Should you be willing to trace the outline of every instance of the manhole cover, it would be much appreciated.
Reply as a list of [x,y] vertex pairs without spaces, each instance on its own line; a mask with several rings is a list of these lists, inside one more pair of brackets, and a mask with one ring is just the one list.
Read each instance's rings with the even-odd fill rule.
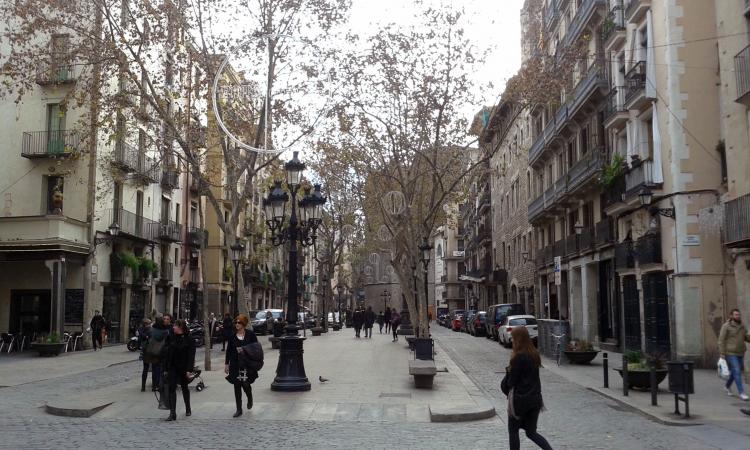
[[409,393],[381,393],[380,396],[382,398],[411,398],[411,394]]

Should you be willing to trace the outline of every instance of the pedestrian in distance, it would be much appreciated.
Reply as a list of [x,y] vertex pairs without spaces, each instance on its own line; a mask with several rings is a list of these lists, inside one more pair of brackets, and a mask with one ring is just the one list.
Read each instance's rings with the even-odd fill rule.
[[507,403],[509,442],[510,450],[520,449],[519,429],[524,429],[527,437],[539,447],[546,450],[551,450],[552,448],[545,438],[537,432],[537,423],[539,415],[543,407],[543,403],[539,370],[541,366],[541,359],[525,327],[515,327],[511,333],[512,343],[512,351],[510,364],[506,369],[506,374],[501,383],[501,390],[508,398]]
[[364,324],[364,315],[360,307],[357,307],[354,312],[352,317],[352,321],[355,332],[355,337],[360,339],[361,330]]
[[231,338],[234,333],[233,328],[233,322],[229,313],[225,313],[224,318],[222,324],[223,329],[222,330],[222,347],[221,351],[225,351],[227,341]]
[[210,313],[209,324],[209,341],[210,343],[209,348],[212,349],[213,347],[214,340],[216,331],[218,326],[218,321],[215,316],[214,313]]
[[718,341],[720,357],[725,359],[730,370],[730,376],[725,385],[725,389],[728,396],[732,396],[732,383],[734,382],[737,388],[738,394],[743,401],[747,401],[750,397],[745,393],[742,378],[742,373],[744,366],[744,355],[746,351],[746,342],[750,342],[750,336],[742,323],[741,312],[737,309],[733,309],[729,320],[722,325],[719,335]]
[[376,319],[376,315],[372,309],[372,306],[368,306],[366,311],[364,313],[364,322],[365,332],[366,338],[372,338],[372,330]]
[[384,321],[384,316],[383,311],[379,311],[376,321],[378,323],[379,327],[379,333],[381,334],[383,333]]
[[94,351],[98,350],[97,349],[97,343],[98,341],[100,351],[102,349],[103,337],[105,321],[99,310],[95,310],[94,315],[90,322],[90,328],[92,336],[92,342]]
[[391,318],[391,328],[393,336],[393,342],[399,341],[398,340],[398,336],[397,332],[401,322],[401,318],[398,312],[394,310],[392,311]]
[[386,334],[390,333],[391,321],[391,308],[387,306],[384,315],[385,330]]
[[185,320],[178,319],[172,329],[174,334],[170,341],[167,349],[166,366],[168,386],[170,414],[166,421],[172,421],[176,420],[176,391],[178,383],[181,388],[185,406],[186,416],[191,416],[190,395],[188,385],[190,381],[191,373],[194,369],[195,357],[195,344],[190,334]]
[[243,414],[242,405],[242,392],[244,391],[247,398],[247,409],[250,410],[253,405],[253,401],[251,385],[258,376],[258,371],[262,366],[262,349],[260,349],[260,365],[254,364],[239,354],[252,345],[250,344],[255,344],[257,350],[260,346],[256,334],[250,329],[246,329],[249,322],[247,315],[239,314],[233,322],[235,333],[229,340],[225,356],[225,366],[224,370],[227,375],[226,380],[234,385],[234,394],[236,405],[236,411],[233,417],[236,418]]
[[143,363],[141,382],[141,392],[145,392],[146,383],[149,371],[151,368],[152,374],[152,388],[158,385],[156,382],[156,375],[153,369],[153,364],[146,360],[146,349],[151,336],[152,323],[150,319],[144,317],[141,327],[137,330],[137,334],[139,345],[141,352],[140,358]]

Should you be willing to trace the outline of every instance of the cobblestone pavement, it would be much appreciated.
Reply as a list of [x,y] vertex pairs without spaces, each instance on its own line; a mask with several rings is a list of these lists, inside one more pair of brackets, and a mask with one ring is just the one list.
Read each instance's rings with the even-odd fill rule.
[[[694,437],[696,427],[681,427],[667,426],[654,422],[637,412],[625,408],[613,401],[542,369],[541,376],[544,401],[547,411],[542,413],[539,420],[539,430],[554,448],[641,449],[693,449],[718,448],[709,444],[713,440]],[[439,345],[464,372],[482,389],[504,419],[506,408],[505,397],[500,390],[500,384],[510,357],[511,352],[494,341],[481,337],[473,337],[467,334],[453,332],[440,326],[433,326],[432,331]],[[530,442],[522,434],[522,447]],[[749,440],[744,448],[750,448]]]
[[[200,419],[179,417],[177,422],[167,423],[151,419],[71,419],[47,415],[39,408],[46,401],[62,393],[81,392],[135,379],[139,376],[140,363],[135,361],[90,372],[0,389],[0,448],[167,448],[179,446],[194,448],[243,448],[280,447],[280,442],[291,441],[296,448],[346,448],[369,449],[400,447],[412,449],[433,448],[447,449],[456,448],[507,448],[507,438],[503,421],[496,419],[478,422],[451,424],[429,423],[356,423],[299,421],[293,422],[271,421],[254,422],[248,419]],[[540,417],[540,429],[555,448],[658,449],[676,448],[687,449],[711,448],[705,441],[687,434],[680,428],[657,424],[636,413],[620,410],[617,404],[544,371],[542,378],[548,411]],[[509,352],[494,342],[437,328],[434,332],[441,348],[483,388],[500,413],[505,410],[504,396],[499,392],[500,372],[507,362]],[[523,436],[523,448],[532,448]],[[211,395],[209,390],[200,395]]]

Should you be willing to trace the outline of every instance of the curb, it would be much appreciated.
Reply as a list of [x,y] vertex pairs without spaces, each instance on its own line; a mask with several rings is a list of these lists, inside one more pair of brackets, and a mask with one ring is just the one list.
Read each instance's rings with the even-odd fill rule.
[[615,402],[631,411],[642,415],[651,420],[666,426],[685,427],[705,425],[705,423],[696,421],[697,422],[688,422],[684,420],[671,420],[637,407],[619,398],[611,393],[599,388],[583,386],[588,390],[599,395]]
[[66,417],[83,418],[87,418],[92,416],[113,403],[112,401],[104,404],[100,404],[96,406],[88,407],[61,407],[45,404],[45,412],[52,415]]
[[494,417],[496,413],[494,406],[483,400],[481,404],[466,406],[436,406],[429,404],[430,422],[461,422],[481,420]]

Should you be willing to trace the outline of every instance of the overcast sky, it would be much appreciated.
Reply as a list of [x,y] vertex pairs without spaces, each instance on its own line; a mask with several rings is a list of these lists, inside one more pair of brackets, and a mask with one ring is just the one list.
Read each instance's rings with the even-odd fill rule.
[[[476,75],[477,89],[487,105],[494,104],[503,88],[505,81],[515,73],[520,65],[521,52],[520,43],[520,10],[524,0],[423,0],[424,5],[463,7],[466,12],[466,34],[479,49],[490,48],[491,52],[485,64],[477,68]],[[414,0],[352,0],[351,19],[351,28],[360,34],[365,35],[367,30],[377,29],[379,25],[391,22],[398,24],[410,24],[415,11],[424,8],[416,6]],[[466,111],[467,115],[472,115],[483,105],[467,105]],[[495,86],[490,93],[480,88],[491,81]]]

